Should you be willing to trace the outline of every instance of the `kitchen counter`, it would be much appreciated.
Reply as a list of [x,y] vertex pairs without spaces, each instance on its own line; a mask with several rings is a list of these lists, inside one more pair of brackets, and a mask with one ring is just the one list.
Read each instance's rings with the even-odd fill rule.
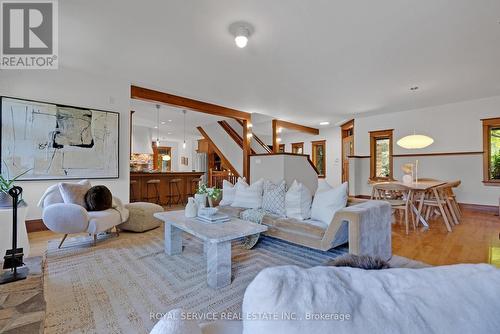
[[[176,204],[179,200],[179,203],[186,203],[188,197],[193,196],[198,185],[196,181],[198,179],[205,173],[201,172],[170,172],[153,171],[149,172],[130,172],[130,178],[131,182],[130,189],[130,202],[136,202],[140,201],[156,203],[157,199],[156,191],[158,190],[159,200],[159,204],[164,205],[171,203]],[[147,181],[153,179],[160,180],[159,184],[147,184]],[[169,182],[174,179],[179,179],[178,188],[173,184]]]

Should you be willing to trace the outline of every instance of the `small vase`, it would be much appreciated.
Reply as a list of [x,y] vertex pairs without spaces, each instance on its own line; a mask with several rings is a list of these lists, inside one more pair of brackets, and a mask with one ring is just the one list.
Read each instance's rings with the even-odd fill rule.
[[197,209],[206,207],[207,195],[208,194],[196,194],[195,193],[194,198],[197,204],[198,207],[199,208]]
[[10,195],[3,192],[0,192],[0,207],[3,208],[9,208],[13,207],[13,199]]
[[209,208],[210,207],[214,207],[212,198],[210,197],[208,197]]
[[189,197],[188,200],[188,202],[185,208],[185,216],[189,218],[193,218],[197,216],[198,209],[197,204],[194,198],[193,197]]

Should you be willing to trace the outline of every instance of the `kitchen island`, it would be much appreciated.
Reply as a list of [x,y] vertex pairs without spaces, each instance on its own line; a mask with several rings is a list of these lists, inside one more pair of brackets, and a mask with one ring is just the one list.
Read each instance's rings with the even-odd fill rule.
[[[198,179],[205,173],[201,172],[151,172],[130,172],[130,202],[139,202],[139,201],[156,203],[156,187],[158,187],[159,195],[159,204],[166,205],[169,203],[169,195],[174,195],[173,199],[174,205],[177,201],[177,189],[170,181],[175,180],[179,180],[177,183],[180,194],[180,199],[179,203],[186,203],[188,197],[193,195],[196,191],[197,184],[194,180]],[[151,180],[159,180],[158,184],[148,184],[146,183]]]

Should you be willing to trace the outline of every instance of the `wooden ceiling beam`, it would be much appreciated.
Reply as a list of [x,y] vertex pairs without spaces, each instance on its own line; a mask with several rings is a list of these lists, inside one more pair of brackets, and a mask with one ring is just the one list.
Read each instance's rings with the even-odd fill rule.
[[131,85],[131,98],[154,103],[160,103],[204,113],[216,116],[232,118],[238,120],[251,120],[251,114],[249,113],[213,104],[184,97],[170,94],[142,87]]

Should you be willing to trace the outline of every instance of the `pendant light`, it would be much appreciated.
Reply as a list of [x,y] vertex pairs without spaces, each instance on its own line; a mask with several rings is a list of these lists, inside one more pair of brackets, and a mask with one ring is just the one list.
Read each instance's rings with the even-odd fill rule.
[[156,143],[156,147],[159,147],[160,143],[160,131],[159,127],[160,127],[159,115],[160,109],[160,105],[158,104],[156,105],[157,113],[157,134]]
[[[397,141],[397,145],[403,148],[408,149],[419,149],[427,147],[433,143],[435,141],[430,137],[425,135],[417,134],[415,132],[411,135],[408,135],[402,138]],[[412,92],[416,92],[419,88],[418,86],[414,86],[410,88],[411,93]]]
[[183,139],[184,137],[183,145],[182,145],[184,150],[185,148],[186,150],[186,110],[183,110]]

